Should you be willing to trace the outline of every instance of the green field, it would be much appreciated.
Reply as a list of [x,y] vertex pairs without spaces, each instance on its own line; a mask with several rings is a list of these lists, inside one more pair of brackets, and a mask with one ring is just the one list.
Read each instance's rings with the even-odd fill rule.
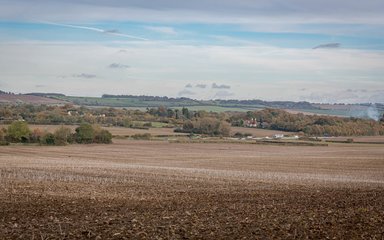
[[[138,96],[118,97],[87,97],[65,96],[49,96],[56,99],[74,103],[74,104],[95,107],[117,107],[131,109],[136,109],[144,111],[148,108],[154,108],[162,106],[169,108],[178,109],[185,107],[193,111],[198,111],[202,110],[210,112],[226,112],[230,111],[235,112],[240,112],[255,111],[267,108],[271,108],[290,109],[299,112],[317,114],[338,116],[345,117],[351,117],[368,118],[368,110],[369,106],[351,105],[340,106],[338,105],[330,105],[324,106],[314,104],[312,109],[310,108],[303,108],[299,105],[292,107],[285,107],[289,106],[290,102],[283,103],[267,102],[242,103],[238,102],[217,100],[196,100],[185,98],[169,98],[165,99],[160,97],[142,97]],[[384,109],[377,108],[380,116],[384,113]]]
[[209,112],[226,112],[230,111],[235,112],[240,112],[255,111],[263,109],[250,106],[248,107],[233,107],[215,106],[188,106],[188,109],[194,111],[199,111],[203,110]]
[[112,98],[90,97],[83,97],[65,96],[55,97],[58,99],[68,101],[78,105],[95,106],[118,107],[138,107],[142,108],[151,107],[157,107],[161,106],[170,107],[177,107],[190,106],[199,104],[198,101],[191,100],[187,99],[183,100],[178,99],[174,101],[170,100],[164,101],[146,101],[136,98]]

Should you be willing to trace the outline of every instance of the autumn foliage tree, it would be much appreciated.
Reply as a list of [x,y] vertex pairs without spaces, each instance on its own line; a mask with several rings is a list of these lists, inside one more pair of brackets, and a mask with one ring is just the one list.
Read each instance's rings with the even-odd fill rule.
[[225,121],[221,121],[218,119],[210,117],[204,117],[202,118],[198,118],[192,121],[190,120],[186,120],[183,125],[183,127],[181,131],[186,132],[192,133],[203,134],[213,136],[229,136],[231,128],[229,123]]
[[297,114],[293,114],[280,109],[266,109],[256,112],[250,112],[230,118],[234,125],[239,123],[241,118],[242,119],[256,118],[261,127],[269,129],[294,132],[303,132],[307,135],[314,136],[350,136],[373,135],[384,135],[384,126],[380,122],[368,119],[352,118],[346,118],[331,116],[305,115],[301,113]]

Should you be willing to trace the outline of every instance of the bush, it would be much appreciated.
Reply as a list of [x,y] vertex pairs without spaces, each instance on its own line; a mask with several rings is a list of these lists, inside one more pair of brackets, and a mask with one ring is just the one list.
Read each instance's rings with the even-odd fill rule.
[[93,143],[93,142],[95,135],[95,131],[91,124],[85,123],[83,124],[82,124],[75,130],[76,132],[76,142],[79,143],[84,143],[88,144],[89,143]]
[[238,138],[242,138],[252,136],[252,134],[250,133],[245,133],[237,132],[232,136]]
[[230,124],[224,121],[221,121],[215,118],[209,117],[204,117],[198,119],[194,121],[187,120],[184,122],[182,132],[187,132],[191,133],[204,134],[212,136],[229,136],[231,128]]
[[216,135],[225,136],[229,136],[231,131],[231,126],[228,122],[224,121],[221,121],[219,124],[216,134]]
[[4,130],[6,129],[0,129],[0,145],[9,145],[9,144],[5,139],[5,135],[6,135]]
[[151,134],[149,133],[146,133],[142,134],[136,134],[132,135],[132,139],[133,138],[137,140],[150,140],[151,138]]
[[27,123],[23,121],[14,121],[8,128],[7,134],[6,138],[11,142],[21,142],[25,143],[29,141],[29,137],[31,133]]
[[94,143],[101,143],[108,144],[112,143],[112,134],[107,130],[103,130],[97,131],[94,138]]
[[0,129],[0,139],[1,143],[3,141],[5,141],[5,132],[4,134],[3,129]]
[[112,143],[112,135],[108,130],[102,129],[98,126],[93,126],[89,124],[82,124],[77,128],[76,129],[75,138],[77,143],[103,143],[107,144]]
[[152,127],[152,123],[151,122],[147,122],[142,125],[145,127]]
[[55,145],[55,138],[54,134],[50,133],[47,133],[41,138],[40,143],[44,145]]
[[54,133],[55,143],[55,145],[65,145],[73,142],[71,130],[67,127],[61,126],[63,127],[58,128]]
[[34,143],[38,143],[41,142],[42,137],[45,135],[43,131],[38,128],[34,129],[32,133],[30,135],[30,142]]

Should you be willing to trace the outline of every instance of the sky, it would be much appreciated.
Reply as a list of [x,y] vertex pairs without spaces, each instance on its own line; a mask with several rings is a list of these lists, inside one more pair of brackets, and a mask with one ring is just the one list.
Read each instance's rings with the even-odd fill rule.
[[380,0],[230,0],[198,0],[192,1],[162,0],[0,0],[0,90],[18,93],[41,92],[57,92],[75,96],[99,96],[106,94],[152,95],[174,97],[187,97],[197,99],[249,99],[306,101],[320,103],[384,103],[384,13],[384,1]]

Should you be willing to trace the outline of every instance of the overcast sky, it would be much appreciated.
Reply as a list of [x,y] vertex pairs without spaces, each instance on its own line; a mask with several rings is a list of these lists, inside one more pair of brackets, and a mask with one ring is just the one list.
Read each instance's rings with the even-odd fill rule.
[[0,0],[0,90],[22,93],[31,92],[60,92],[68,95],[99,96],[105,93],[114,94],[156,95],[202,99],[220,98],[225,99],[250,99],[353,103],[358,102],[384,102],[384,0],[359,1],[355,0],[208,0],[183,1],[177,0],[158,0],[154,1],[138,0]]

